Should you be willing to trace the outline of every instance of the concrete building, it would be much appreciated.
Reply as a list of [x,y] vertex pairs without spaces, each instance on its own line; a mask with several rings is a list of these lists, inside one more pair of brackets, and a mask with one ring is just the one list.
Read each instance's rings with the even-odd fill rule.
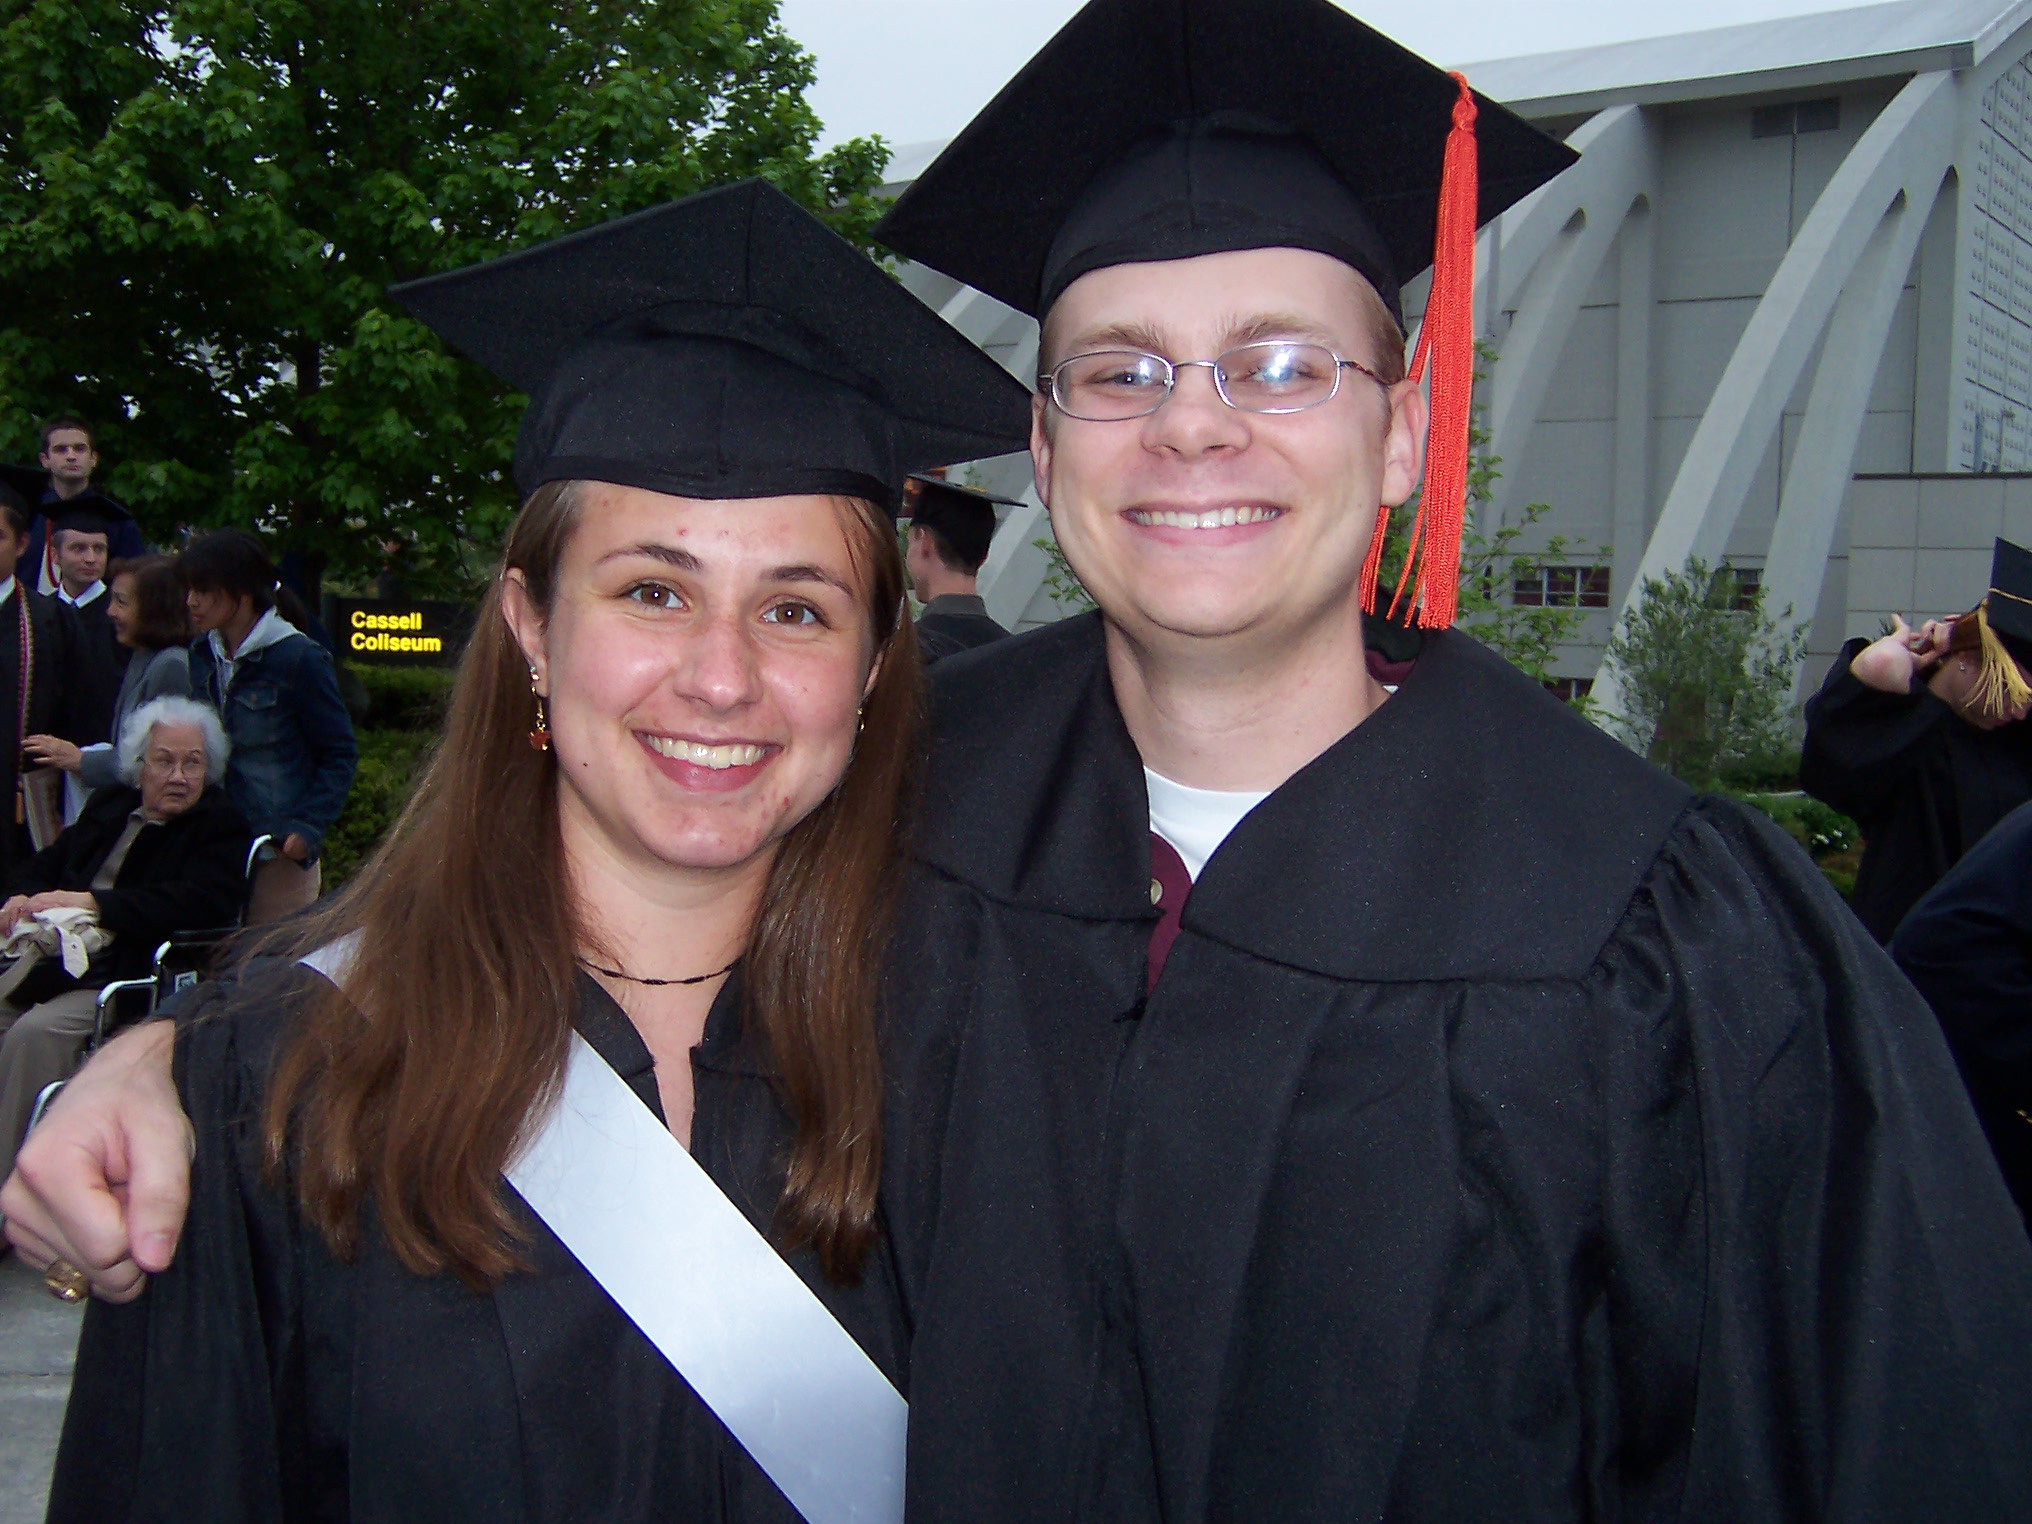
[[[1902,0],[1859,9],[1464,67],[1473,84],[1582,150],[1581,163],[1485,229],[1480,250],[1481,329],[1499,356],[1485,389],[1486,421],[1503,468],[1484,528],[1547,504],[1533,535],[1585,542],[1571,569],[1520,593],[1589,607],[1580,640],[1561,653],[1560,672],[1590,680],[1614,619],[1648,577],[1697,555],[1760,576],[1770,605],[1813,618],[1809,685],[1847,634],[1873,633],[1884,615],[1958,613],[1982,592],[1992,535],[2031,538],[2032,410],[2032,0]],[[1049,531],[1032,498],[1006,520],[981,581],[991,612],[1008,623],[1037,624],[1063,612],[1046,593],[1047,558],[1030,543]],[[913,267],[905,280],[1023,379],[1035,372],[1035,325],[982,295]],[[1015,493],[1028,487],[1027,464],[1014,457],[971,468],[980,484]],[[928,162],[937,144],[898,153],[897,188]]]

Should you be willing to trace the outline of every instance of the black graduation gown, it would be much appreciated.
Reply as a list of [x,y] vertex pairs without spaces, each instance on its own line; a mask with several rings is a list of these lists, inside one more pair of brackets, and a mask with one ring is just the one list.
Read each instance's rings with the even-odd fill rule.
[[1964,1074],[2003,1173],[2028,1223],[2032,1223],[2032,803],[2019,807],[1980,842],[1905,917],[1892,944],[1893,956],[1936,1012]]
[[1800,780],[1803,790],[1859,822],[1866,844],[1850,904],[1875,938],[1887,943],[1905,914],[1932,885],[2011,810],[2032,798],[2032,722],[2013,723],[1988,732],[1969,724],[1919,682],[1905,696],[1886,693],[1861,683],[1850,671],[1851,660],[1869,642],[1858,639],[1846,643],[1818,693],[1807,704]]
[[[178,1081],[198,1136],[191,1205],[176,1264],[129,1307],[94,1304],[87,1315],[51,1493],[52,1522],[134,1519],[443,1521],[720,1520],[792,1524],[799,1516],[703,1404],[546,1228],[516,1203],[532,1233],[533,1268],[480,1295],[448,1277],[420,1278],[402,1269],[371,1229],[356,1263],[341,1264],[261,1178],[256,1096],[287,1010],[317,976],[294,967],[280,974],[279,992],[255,1009],[190,1026],[179,1040]],[[739,1031],[738,998],[729,982],[694,1053],[694,1155],[759,1229],[769,1230],[790,1123]],[[807,1250],[786,1257],[880,1366],[897,1380],[905,1342],[887,1249],[877,1246],[852,1290],[826,1284]],[[659,1107],[649,1054],[629,1021],[586,979],[576,1025],[652,1110]]]
[[77,702],[78,722],[90,739],[82,744],[104,741],[118,742],[111,732],[114,712],[130,652],[120,645],[109,616],[110,593],[102,592],[85,606],[69,605],[79,634],[77,670],[80,690]]
[[[90,733],[90,706],[96,694],[81,657],[82,637],[73,611],[67,606],[29,590],[19,578],[14,589],[0,605],[0,733],[7,737],[0,745],[0,880],[7,878],[31,853],[27,831],[15,822],[15,800],[22,759],[17,742],[27,734],[53,734],[82,745],[98,739]],[[26,598],[33,655],[24,724],[21,693],[20,603]]]
[[1141,765],[1112,698],[1098,621],[1089,615],[998,644],[934,680],[937,747],[896,968],[888,1206],[913,1325],[910,1508],[915,1524],[1165,1521],[1994,1520],[2032,1518],[2032,1257],[1932,1016],[1795,845],[1751,811],[1687,793],[1462,635],[1438,634],[1383,708],[1255,809],[1204,868],[1157,986],[1144,997],[1151,857]]

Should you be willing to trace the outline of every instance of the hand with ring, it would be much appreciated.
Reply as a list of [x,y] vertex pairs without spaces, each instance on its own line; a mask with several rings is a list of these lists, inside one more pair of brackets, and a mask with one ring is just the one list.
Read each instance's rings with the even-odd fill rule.
[[43,1273],[43,1281],[50,1294],[65,1303],[74,1304],[83,1302],[89,1294],[90,1282],[85,1273],[61,1257],[52,1260]]

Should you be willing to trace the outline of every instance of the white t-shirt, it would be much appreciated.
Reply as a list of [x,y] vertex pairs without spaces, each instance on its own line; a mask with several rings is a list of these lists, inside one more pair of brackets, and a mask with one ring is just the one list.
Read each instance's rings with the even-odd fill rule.
[[1195,882],[1207,861],[1246,815],[1269,796],[1269,791],[1220,791],[1195,788],[1169,780],[1145,767],[1151,829],[1176,850]]

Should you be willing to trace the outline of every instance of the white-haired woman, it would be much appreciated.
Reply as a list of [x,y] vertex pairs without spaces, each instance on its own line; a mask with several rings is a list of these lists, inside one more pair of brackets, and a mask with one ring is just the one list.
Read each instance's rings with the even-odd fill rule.
[[97,992],[107,982],[147,974],[154,948],[172,932],[232,923],[242,907],[250,830],[221,787],[230,744],[213,709],[186,698],[164,697],[147,702],[129,716],[118,739],[119,784],[97,790],[77,821],[15,872],[0,910],[0,935],[10,934],[24,917],[59,908],[87,909],[112,939],[75,978],[55,959],[40,960],[18,980],[0,1008],[0,1172],[10,1169],[40,1090],[68,1074],[92,1029]]

